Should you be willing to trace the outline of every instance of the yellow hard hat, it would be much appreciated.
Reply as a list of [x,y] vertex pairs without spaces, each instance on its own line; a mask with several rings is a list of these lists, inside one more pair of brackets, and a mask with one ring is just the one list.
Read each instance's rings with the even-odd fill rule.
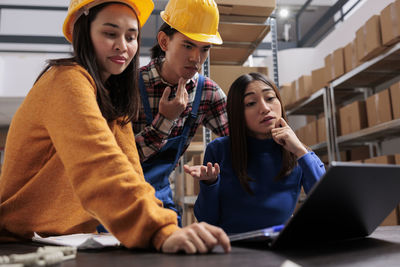
[[217,5],[213,0],[170,0],[164,10],[160,14],[163,20],[170,26],[191,39],[197,41],[218,44],[222,44],[222,40],[218,31],[219,17],[219,13]]
[[63,32],[66,39],[70,42],[72,42],[72,38],[73,28],[76,21],[82,14],[86,12],[91,8],[97,5],[107,2],[120,2],[128,5],[134,9],[138,18],[140,26],[143,26],[151,14],[154,8],[154,4],[152,0],[71,0],[68,10],[67,16],[64,22],[63,27]]

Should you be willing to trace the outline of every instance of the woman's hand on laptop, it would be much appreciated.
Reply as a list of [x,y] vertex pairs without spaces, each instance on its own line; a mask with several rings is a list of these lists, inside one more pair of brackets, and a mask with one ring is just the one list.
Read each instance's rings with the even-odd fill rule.
[[202,222],[200,223],[195,223],[185,227],[175,232],[166,239],[163,244],[161,248],[162,252],[167,253],[176,253],[182,251],[188,254],[203,253],[207,253],[211,251],[216,245],[221,245],[226,253],[230,252],[231,248],[229,239],[225,232],[221,228]]
[[207,166],[199,165],[192,166],[186,165],[184,165],[184,171],[190,175],[194,178],[200,180],[202,180],[205,184],[210,185],[216,182],[218,178],[218,176],[220,172],[220,168],[218,162],[213,165],[210,161],[209,163],[208,161]]

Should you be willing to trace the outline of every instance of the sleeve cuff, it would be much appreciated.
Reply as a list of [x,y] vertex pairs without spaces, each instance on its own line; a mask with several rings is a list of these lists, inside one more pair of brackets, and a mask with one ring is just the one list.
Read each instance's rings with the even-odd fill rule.
[[208,185],[202,181],[200,182],[200,186],[203,191],[204,189],[206,193],[207,192],[218,190],[220,181],[220,177],[218,174],[218,177],[215,183]]
[[160,251],[163,244],[166,239],[173,233],[180,229],[177,225],[173,224],[170,224],[160,229],[154,236],[152,242],[157,251]]
[[308,168],[309,170],[310,166],[318,165],[322,165],[323,167],[323,164],[318,157],[313,151],[309,151],[304,155],[299,158],[298,161],[299,164],[303,170],[304,170]]
[[174,120],[169,120],[159,113],[158,113],[153,120],[152,124],[154,128],[162,134],[166,136],[168,136],[171,132],[173,127],[176,125],[176,121]]

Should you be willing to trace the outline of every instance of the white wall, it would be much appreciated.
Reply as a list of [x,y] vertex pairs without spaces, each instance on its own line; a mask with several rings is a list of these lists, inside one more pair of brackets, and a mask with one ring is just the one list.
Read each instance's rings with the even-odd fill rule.
[[34,54],[12,53],[0,53],[0,97],[24,97],[32,86],[38,75],[45,65],[47,59],[57,57],[60,55],[48,54]]

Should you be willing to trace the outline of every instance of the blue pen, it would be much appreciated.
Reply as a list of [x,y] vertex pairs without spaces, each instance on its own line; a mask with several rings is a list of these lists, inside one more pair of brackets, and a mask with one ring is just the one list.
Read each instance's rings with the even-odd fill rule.
[[280,231],[284,228],[284,227],[283,223],[282,225],[277,225],[270,227],[253,231],[245,232],[244,233],[232,234],[228,235],[231,242],[236,241],[251,241],[268,240],[278,235]]
[[263,230],[265,234],[269,234],[278,233],[284,228],[284,226],[282,223],[281,225],[277,225],[264,229]]

